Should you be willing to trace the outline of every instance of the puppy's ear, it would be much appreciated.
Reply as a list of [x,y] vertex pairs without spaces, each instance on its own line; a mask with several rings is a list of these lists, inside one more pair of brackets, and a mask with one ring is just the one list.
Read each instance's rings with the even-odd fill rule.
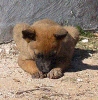
[[57,33],[54,34],[54,36],[57,40],[61,40],[65,38],[67,36],[68,32],[64,29],[60,29]]
[[36,33],[34,29],[29,29],[31,28],[24,30],[22,31],[23,39],[25,39],[28,43],[32,40],[34,40],[35,42],[36,38]]

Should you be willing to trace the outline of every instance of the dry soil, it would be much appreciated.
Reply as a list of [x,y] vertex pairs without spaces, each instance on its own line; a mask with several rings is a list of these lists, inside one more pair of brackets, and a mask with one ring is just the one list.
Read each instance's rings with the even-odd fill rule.
[[[17,62],[18,52],[14,42],[13,42],[6,44],[1,44],[0,47],[0,100],[98,100],[98,37],[95,37],[91,38],[82,38],[78,44],[77,44],[74,56],[71,64],[72,68],[65,72],[63,77],[62,77],[59,79],[51,79],[47,78],[41,79],[32,79],[30,75],[22,70],[18,65]],[[84,42],[81,40],[86,39],[89,41]]]

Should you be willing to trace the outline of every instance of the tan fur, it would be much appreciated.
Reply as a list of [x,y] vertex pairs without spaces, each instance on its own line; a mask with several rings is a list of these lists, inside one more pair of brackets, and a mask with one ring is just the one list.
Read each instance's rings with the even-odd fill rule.
[[[25,23],[21,23],[16,25],[13,30],[14,35],[13,36],[15,42],[20,52],[19,58],[18,61],[19,66],[26,71],[33,75],[34,75],[34,73],[36,78],[38,74],[35,73],[40,73],[40,72],[37,67],[35,61],[32,59],[35,57],[34,53],[37,53],[35,54],[42,52],[42,53],[47,55],[50,51],[57,51],[57,56],[62,59],[59,61],[57,61],[56,68],[53,68],[48,74],[47,72],[47,77],[52,78],[56,78],[61,77],[62,73],[65,69],[69,67],[70,62],[74,51],[74,48],[78,40],[79,35],[79,31],[74,27],[70,26],[61,26],[53,21],[48,19],[44,19],[36,22],[32,25],[31,26]],[[25,39],[23,39],[22,31],[29,29],[33,34],[34,30],[36,34],[36,41],[33,41],[27,38]],[[62,34],[63,31],[62,32],[59,30],[64,30],[66,33],[68,32],[67,36],[63,39],[57,40],[54,36],[54,34]],[[54,74],[55,73],[57,74]]]

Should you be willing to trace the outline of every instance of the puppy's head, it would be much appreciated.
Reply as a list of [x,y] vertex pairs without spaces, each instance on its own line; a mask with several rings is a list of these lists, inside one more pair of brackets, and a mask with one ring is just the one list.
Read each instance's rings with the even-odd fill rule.
[[37,26],[35,27],[30,28],[26,30],[23,30],[22,32],[23,36],[23,40],[24,39],[27,41],[28,45],[28,51],[32,58],[33,59],[35,59],[37,67],[39,68],[39,70],[45,73],[49,72],[54,66],[55,68],[56,60],[57,56],[61,46],[61,41],[66,37],[67,33],[67,31],[63,28],[60,26],[50,26],[52,27],[43,26],[45,27],[41,26]]

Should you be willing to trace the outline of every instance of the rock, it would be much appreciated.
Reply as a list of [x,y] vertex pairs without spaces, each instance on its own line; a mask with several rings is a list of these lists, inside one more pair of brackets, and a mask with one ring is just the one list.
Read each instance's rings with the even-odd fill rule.
[[83,80],[79,78],[78,77],[77,82],[82,82]]
[[2,50],[0,47],[0,52],[1,54]]
[[83,39],[82,41],[83,43],[87,43],[88,41],[88,39]]
[[89,53],[90,56],[92,57],[93,54]]
[[97,37],[98,37],[98,33],[94,33],[94,36]]

